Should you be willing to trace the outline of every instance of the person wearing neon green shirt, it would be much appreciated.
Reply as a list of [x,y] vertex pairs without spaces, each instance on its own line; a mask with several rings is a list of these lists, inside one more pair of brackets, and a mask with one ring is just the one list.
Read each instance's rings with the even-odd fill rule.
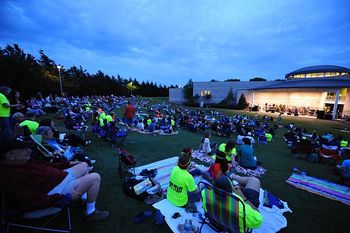
[[3,86],[1,87],[0,88],[0,126],[1,130],[0,135],[0,140],[4,140],[9,139],[12,137],[12,132],[11,127],[9,122],[10,110],[11,107],[19,107],[23,106],[18,104],[14,105],[10,105],[9,101],[6,96],[9,96],[12,90],[9,87]]
[[99,123],[100,127],[104,127],[104,121],[106,118],[106,113],[102,111],[99,116]]
[[235,156],[237,155],[237,151],[235,147],[235,142],[232,140],[230,140],[226,143],[221,143],[218,150],[225,153],[227,161],[232,162],[230,161],[234,162],[235,160]]
[[[240,232],[245,232],[243,221],[244,216],[243,209],[243,204],[245,208],[246,228],[256,229],[260,227],[263,221],[263,217],[258,210],[259,203],[259,199],[260,183],[258,179],[254,177],[242,177],[232,174],[231,177],[225,176],[220,177],[213,182],[215,187],[232,194],[240,199],[244,204],[239,203],[239,226]],[[231,179],[233,179],[239,183],[239,185],[233,186]],[[205,193],[206,192],[202,191],[203,201],[205,201]],[[205,209],[206,204],[203,202],[203,206]]]
[[180,207],[184,207],[191,202],[191,196],[199,193],[198,189],[196,186],[193,176],[189,173],[188,169],[191,162],[192,148],[185,148],[178,160],[178,165],[174,167],[171,173],[169,184],[167,191],[167,199],[174,205]]

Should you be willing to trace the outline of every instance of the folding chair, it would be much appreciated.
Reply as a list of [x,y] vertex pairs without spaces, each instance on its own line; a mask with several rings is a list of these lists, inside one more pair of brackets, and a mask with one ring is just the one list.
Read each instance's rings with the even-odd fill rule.
[[35,144],[37,148],[42,154],[43,155],[46,157],[50,158],[53,157],[53,153],[51,152],[45,147],[41,144],[42,142],[42,136],[40,135],[36,135],[32,134],[34,135],[30,135],[30,137]]
[[320,149],[318,150],[319,160],[324,159],[329,160],[333,162],[337,162],[341,160],[342,158],[340,154],[338,152],[338,147],[336,146],[330,146],[322,145]]
[[243,226],[244,232],[251,232],[246,227],[246,213],[245,206],[244,202],[234,195],[217,188],[208,183],[204,182],[199,182],[198,186],[200,187],[203,185],[204,189],[201,191],[204,192],[203,199],[202,199],[205,216],[201,218],[202,221],[201,230],[204,224],[209,224],[207,225],[217,232],[221,232],[240,233],[240,215],[239,217],[240,208],[243,208]]
[[134,176],[136,175],[135,172],[135,168],[136,162],[131,154],[131,153],[124,149],[120,148],[119,147],[118,155],[119,161],[119,165],[118,169],[120,178],[122,178],[125,174],[130,173]]
[[[3,233],[9,233],[13,229],[17,228],[33,230],[35,232],[43,231],[50,232],[55,232],[70,233],[72,230],[70,210],[69,206],[62,208],[55,207],[51,207],[44,209],[36,210],[29,212],[23,213],[19,211],[11,210],[7,210],[6,204],[6,197],[5,192],[1,191],[1,225],[3,225]],[[63,228],[54,228],[54,226],[49,227],[49,224],[53,224],[54,220],[56,220],[62,214],[66,213],[66,222],[67,227]],[[14,231],[17,232],[22,232],[20,231]]]

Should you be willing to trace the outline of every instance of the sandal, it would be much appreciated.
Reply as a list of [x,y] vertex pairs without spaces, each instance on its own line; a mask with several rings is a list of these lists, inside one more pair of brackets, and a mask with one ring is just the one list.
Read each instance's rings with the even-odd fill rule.
[[145,211],[143,212],[142,212],[133,217],[133,222],[134,224],[138,224],[153,216],[153,212],[151,211]]
[[90,214],[85,216],[85,221],[88,222],[92,222],[101,221],[107,219],[109,216],[109,211],[107,211],[95,210],[94,212]]
[[163,192],[160,194],[154,194],[147,197],[144,201],[146,204],[152,205],[164,199],[164,194]]

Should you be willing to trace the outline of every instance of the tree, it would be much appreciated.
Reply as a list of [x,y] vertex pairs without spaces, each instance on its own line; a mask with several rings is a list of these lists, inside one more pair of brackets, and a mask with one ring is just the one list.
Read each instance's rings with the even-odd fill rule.
[[226,79],[228,80],[224,80],[224,82],[238,82],[241,80],[239,79]]
[[183,90],[184,98],[187,100],[191,100],[193,97],[193,82],[190,78],[189,80],[185,86],[184,85]]
[[220,82],[218,80],[212,79],[211,78],[210,82]]
[[242,110],[246,108],[247,108],[248,105],[246,101],[245,95],[242,93],[239,99],[238,106],[237,104],[237,109]]
[[260,77],[256,77],[249,80],[250,81],[268,81],[265,79]]
[[[30,54],[26,54],[16,43],[12,46],[8,45],[4,48],[0,48],[0,69],[1,85],[6,85],[19,92],[23,98],[28,98],[35,95],[40,90],[43,95],[60,93],[58,71],[55,61],[51,59],[41,50],[39,50],[39,60]],[[100,70],[90,75],[82,66],[73,66],[66,69],[61,69],[62,83],[64,91],[72,95],[105,95],[116,94],[122,96],[130,95],[131,91],[127,89],[127,84],[132,82],[131,89],[136,90],[139,88],[138,94],[142,94],[142,96],[158,97],[168,96],[168,88],[164,85],[158,85],[150,82],[140,84],[136,79],[126,79],[117,74],[117,77],[106,75]]]

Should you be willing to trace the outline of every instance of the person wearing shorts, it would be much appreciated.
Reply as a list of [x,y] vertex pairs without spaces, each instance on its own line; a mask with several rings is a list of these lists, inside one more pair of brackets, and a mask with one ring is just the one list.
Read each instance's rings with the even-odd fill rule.
[[99,192],[101,179],[99,174],[95,173],[89,173],[87,163],[83,162],[81,163],[65,161],[60,163],[49,163],[45,161],[31,159],[33,151],[30,144],[16,139],[12,139],[0,143],[0,185],[4,190],[8,200],[8,204],[14,209],[25,212],[53,207],[57,207],[62,208],[72,200],[76,201],[86,194],[87,199],[85,220],[89,222],[105,220],[109,215],[109,211],[103,211],[95,209],[95,205]]

